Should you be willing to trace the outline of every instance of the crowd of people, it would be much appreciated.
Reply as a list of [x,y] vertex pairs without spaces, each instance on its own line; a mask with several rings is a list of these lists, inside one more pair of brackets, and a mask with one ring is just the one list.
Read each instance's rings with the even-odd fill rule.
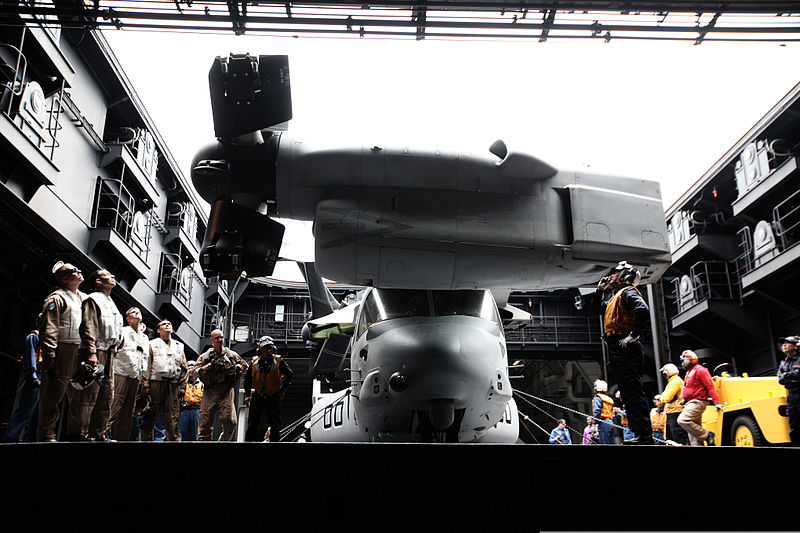
[[[211,440],[215,421],[219,418],[221,429],[219,440],[232,440],[237,422],[234,395],[240,380],[244,376],[245,404],[251,406],[246,440],[253,441],[278,440],[281,428],[280,400],[292,380],[293,371],[278,353],[272,337],[262,336],[257,343],[257,354],[250,365],[237,353],[224,345],[224,333],[218,329],[210,333],[211,347],[194,361],[187,360],[183,343],[174,338],[172,323],[165,319],[157,323],[154,338],[150,339],[139,308],[131,307],[122,316],[111,296],[117,280],[108,270],[99,269],[84,279],[82,271],[69,263],[57,262],[52,271],[59,288],[46,297],[36,328],[26,337],[26,348],[15,407],[4,436],[4,442],[31,441],[52,442],[58,441],[155,440],[179,441],[184,440]],[[87,295],[78,288],[85,282],[90,291]]]
[[[234,397],[240,378],[244,376],[244,404],[250,408],[245,441],[279,440],[281,427],[280,401],[294,374],[286,361],[278,355],[272,338],[264,335],[257,343],[257,353],[249,363],[227,346],[221,329],[210,332],[211,347],[193,361],[187,361],[183,344],[175,338],[170,320],[159,321],[151,340],[140,309],[133,306],[122,315],[111,296],[117,280],[108,270],[98,269],[85,280],[80,269],[68,263],[57,262],[52,271],[59,288],[46,297],[35,329],[28,336],[14,411],[4,435],[5,442],[17,442],[25,436],[27,441],[139,440],[144,441],[163,440],[211,440],[216,418],[221,422],[219,440],[233,440],[237,419]],[[662,444],[715,445],[717,435],[702,426],[702,416],[710,402],[719,411],[724,409],[709,372],[691,349],[683,352],[680,359],[685,375],[681,378],[677,366],[669,362],[660,369],[667,381],[664,390],[651,401],[646,397],[643,384],[644,350],[639,339],[649,317],[648,307],[637,287],[641,277],[637,269],[623,260],[599,282],[592,306],[603,318],[603,340],[609,356],[609,368],[619,388],[615,398],[608,397],[608,384],[601,380],[594,381],[595,394],[582,438],[582,444]],[[800,444],[800,338],[794,336],[781,338],[779,344],[786,357],[778,369],[779,383],[787,388],[787,413],[792,444]],[[573,444],[565,420],[560,419],[549,440],[553,444]],[[78,289],[85,282],[89,294]]]
[[[715,445],[717,437],[714,432],[703,427],[702,418],[707,406],[712,405],[718,412],[724,409],[709,371],[699,361],[697,354],[691,350],[684,350],[679,359],[686,374],[681,379],[677,365],[669,363],[660,368],[666,379],[665,389],[653,398],[651,406],[644,389],[644,350],[639,338],[649,319],[649,308],[637,287],[641,278],[640,271],[625,261],[621,262],[599,281],[592,302],[592,311],[603,318],[603,341],[609,357],[609,370],[616,379],[619,390],[616,395],[616,401],[607,395],[609,385],[600,379],[594,382],[593,415],[587,418],[587,425],[583,432],[582,444],[675,444],[696,446]],[[786,357],[778,367],[778,382],[787,389],[787,414],[789,425],[789,435],[792,445],[800,445],[800,338],[796,336],[779,338],[779,347]],[[571,444],[565,421],[560,419],[556,428],[551,432],[550,443]]]
[[[720,403],[718,393],[708,370],[699,363],[697,354],[690,349],[681,353],[681,363],[686,373],[682,379],[676,364],[669,363],[660,368],[666,379],[664,390],[655,396],[649,414],[653,445],[670,445],[713,446],[716,442],[716,434],[702,426],[702,415],[711,404],[719,412],[725,407]],[[607,395],[608,387],[606,382],[598,379],[594,383],[593,414],[586,417],[586,426],[583,431],[581,444],[623,444],[633,438],[625,407],[621,402],[621,396],[618,392],[615,400]],[[781,363],[778,370],[778,382],[787,389],[787,413],[790,430],[790,440],[793,445],[800,444],[800,424],[798,404],[800,393],[800,336],[781,337],[777,343],[786,357]],[[572,444],[565,419],[559,419],[548,441],[552,444]]]

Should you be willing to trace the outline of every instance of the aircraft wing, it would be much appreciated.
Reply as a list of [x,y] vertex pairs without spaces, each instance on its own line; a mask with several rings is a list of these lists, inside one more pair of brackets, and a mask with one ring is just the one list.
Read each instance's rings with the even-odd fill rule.
[[530,313],[509,304],[502,306],[498,306],[498,310],[500,314],[504,329],[516,329],[524,326],[530,323],[533,317]]
[[356,309],[357,311],[360,302],[356,302],[334,311],[327,315],[309,320],[308,323],[312,338],[326,338],[332,333],[352,335],[355,325]]

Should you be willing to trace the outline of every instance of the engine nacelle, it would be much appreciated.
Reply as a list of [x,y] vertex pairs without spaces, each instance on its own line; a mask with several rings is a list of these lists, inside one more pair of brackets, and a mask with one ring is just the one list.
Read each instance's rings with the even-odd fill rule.
[[657,280],[671,262],[658,183],[637,179],[560,171],[531,156],[508,151],[501,141],[492,146],[493,156],[375,146],[354,149],[312,148],[307,143],[284,139],[279,150],[277,170],[277,204],[280,217],[314,220],[315,260],[321,275],[339,282],[390,288],[551,288],[595,283],[602,273],[623,258],[641,268],[644,282]]
[[209,81],[215,132],[219,142],[200,151],[192,164],[192,176],[195,187],[212,208],[201,254],[201,265],[206,275],[218,274],[225,279],[233,279],[245,271],[252,277],[272,274],[283,239],[284,226],[268,217],[275,209],[275,166],[280,135],[267,130],[288,121],[292,115],[288,62],[287,56],[257,56],[231,54],[228,58],[216,57],[209,74]]

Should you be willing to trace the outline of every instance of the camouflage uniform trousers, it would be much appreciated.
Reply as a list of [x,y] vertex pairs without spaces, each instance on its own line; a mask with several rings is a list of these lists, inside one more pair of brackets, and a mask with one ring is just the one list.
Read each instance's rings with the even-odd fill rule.
[[113,350],[97,350],[96,355],[99,364],[104,365],[104,377],[100,386],[95,382],[81,391],[76,390],[70,399],[71,404],[70,412],[73,408],[72,403],[77,404],[73,407],[77,408],[80,416],[75,420],[71,415],[67,424],[67,433],[72,436],[78,436],[99,439],[104,438],[111,410],[115,386],[113,369],[114,355]]
[[60,403],[66,394],[70,406],[68,417],[74,421],[80,416],[76,401],[72,398],[79,392],[68,384],[77,369],[79,344],[70,344],[62,343],[57,346],[53,365],[50,370],[42,374],[41,381],[38,424],[37,432],[39,441],[50,441],[55,440],[55,430],[60,414]]
[[177,383],[164,380],[151,380],[149,384],[150,388],[150,409],[146,411],[142,418],[141,427],[141,441],[154,441],[154,427],[158,412],[162,412],[165,429],[165,441],[181,441],[181,436],[178,425],[179,409],[178,392],[179,388]]
[[199,417],[199,430],[198,441],[212,441],[212,433],[216,414],[219,413],[222,430],[218,441],[229,441],[233,438],[237,420],[234,403],[234,389],[225,385],[208,387],[204,389],[204,394],[201,401]]

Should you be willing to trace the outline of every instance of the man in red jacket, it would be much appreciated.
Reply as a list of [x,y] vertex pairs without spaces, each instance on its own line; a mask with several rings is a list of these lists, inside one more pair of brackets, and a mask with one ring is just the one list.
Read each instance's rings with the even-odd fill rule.
[[687,371],[681,395],[684,407],[676,422],[688,433],[691,446],[701,446],[706,444],[712,447],[715,443],[715,435],[713,431],[706,430],[701,424],[703,414],[708,404],[708,399],[711,398],[717,410],[721,411],[723,407],[719,400],[719,397],[708,370],[703,366],[698,364],[698,356],[692,350],[685,350],[681,355],[681,361],[683,368]]

